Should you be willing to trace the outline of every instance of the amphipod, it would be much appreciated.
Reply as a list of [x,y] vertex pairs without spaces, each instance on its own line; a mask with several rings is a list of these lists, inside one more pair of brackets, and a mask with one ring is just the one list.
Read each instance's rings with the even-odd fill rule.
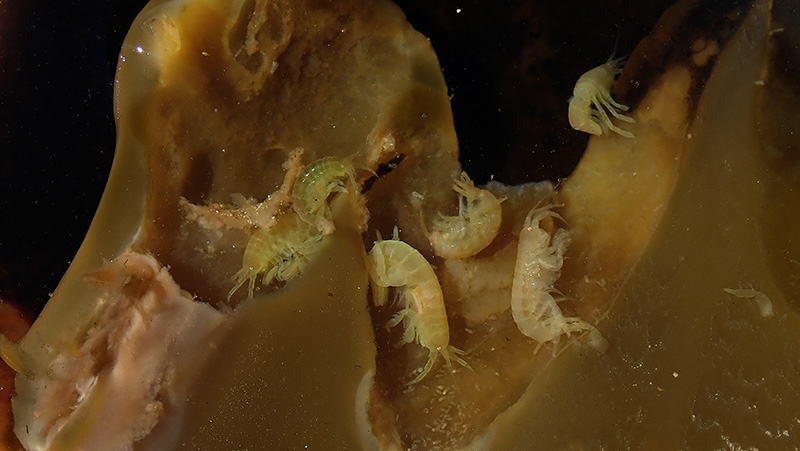
[[273,280],[286,281],[299,274],[311,256],[318,248],[323,235],[312,226],[299,218],[294,212],[289,211],[278,216],[275,223],[271,227],[257,229],[250,238],[244,252],[241,269],[233,277],[234,285],[228,295],[228,301],[243,284],[248,281],[248,297],[252,298],[257,277],[262,274],[262,282],[265,286],[270,284]]
[[338,157],[327,157],[316,161],[307,166],[296,182],[293,194],[293,207],[301,219],[317,228],[324,236],[333,232],[335,228],[330,207],[327,201],[328,197],[334,192],[348,193],[348,189],[356,191],[355,171],[353,166],[348,160]]
[[425,233],[433,248],[436,255],[446,258],[465,258],[475,255],[491,243],[497,235],[502,219],[502,210],[501,203],[503,199],[499,200],[488,190],[476,188],[466,172],[462,172],[453,185],[453,190],[459,195],[459,211],[457,216],[445,216],[440,213],[439,217],[434,221],[432,231]]
[[619,111],[627,111],[629,107],[614,101],[611,95],[611,88],[617,75],[621,72],[625,57],[611,59],[597,67],[590,70],[582,75],[576,83],[569,105],[568,115],[570,124],[573,129],[595,135],[603,135],[608,129],[626,138],[634,138],[633,133],[623,130],[612,123],[605,110],[621,121],[632,123],[636,121],[632,118],[624,115]]
[[590,331],[589,344],[603,351],[608,344],[595,327],[577,317],[565,317],[553,296],[555,289],[553,285],[559,277],[564,258],[564,254],[571,238],[570,233],[564,229],[559,229],[551,236],[540,226],[540,222],[547,217],[562,218],[548,207],[534,207],[528,214],[520,234],[516,263],[512,287],[511,309],[513,318],[522,333],[542,344],[550,342],[557,346],[561,335]]
[[441,287],[431,266],[419,252],[407,243],[399,240],[396,228],[393,240],[377,240],[367,257],[367,264],[373,295],[373,301],[376,306],[381,306],[386,303],[389,287],[398,287],[397,299],[402,303],[402,308],[389,322],[389,327],[393,327],[402,321],[404,325],[403,343],[409,343],[414,341],[429,350],[429,357],[421,373],[407,384],[412,385],[423,379],[431,370],[439,355],[443,356],[450,367],[452,359],[466,368],[472,369],[459,355],[464,355],[463,351],[449,344],[449,327]]
[[748,299],[754,299],[763,318],[764,317],[770,317],[774,315],[773,305],[771,299],[764,293],[754,289],[734,289],[724,288],[724,291],[739,298]]

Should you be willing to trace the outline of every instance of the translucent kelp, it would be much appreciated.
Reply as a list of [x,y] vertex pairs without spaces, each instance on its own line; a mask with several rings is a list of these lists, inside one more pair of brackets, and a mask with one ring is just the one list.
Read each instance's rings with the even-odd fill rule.
[[[796,444],[797,312],[796,184],[792,118],[797,96],[792,76],[798,19],[789,6],[757,1],[754,5],[675,4],[633,53],[615,88],[614,97],[631,106],[630,138],[614,135],[593,136],[578,167],[566,181],[507,186],[493,181],[484,187],[502,201],[502,223],[495,239],[473,258],[446,259],[434,255],[423,222],[458,209],[451,185],[461,171],[446,86],[430,43],[406,23],[400,10],[389,2],[170,1],[150,3],[137,19],[120,56],[116,96],[119,142],[110,180],[92,227],[70,270],[37,321],[17,346],[5,340],[0,350],[16,371],[15,434],[29,449],[285,448],[316,445],[328,448],[496,449],[664,447],[782,447]],[[427,377],[408,385],[428,359],[428,350],[414,342],[402,345],[403,331],[386,328],[401,307],[373,305],[365,256],[378,234],[388,238],[397,225],[401,238],[433,265],[447,313],[450,344],[466,351],[468,367],[438,363]],[[334,190],[329,197],[335,231],[308,240],[314,250],[281,258],[304,260],[277,280],[229,295],[249,240],[279,232],[280,219],[294,216],[293,186],[306,165],[327,156],[341,156],[354,166],[357,189]],[[552,291],[561,311],[596,327],[609,347],[594,346],[586,333],[540,343],[521,334],[510,311],[519,236],[528,211],[549,204],[556,214],[540,224],[550,234],[563,227],[572,237]],[[436,300],[409,289],[392,289],[401,303]],[[280,235],[267,244],[292,248],[307,238]]]

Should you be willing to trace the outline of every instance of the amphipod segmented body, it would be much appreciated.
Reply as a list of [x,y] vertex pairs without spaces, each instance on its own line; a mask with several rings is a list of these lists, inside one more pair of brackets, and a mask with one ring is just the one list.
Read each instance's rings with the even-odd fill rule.
[[394,239],[377,241],[366,258],[375,305],[381,306],[386,303],[389,287],[399,287],[398,295],[403,307],[389,323],[390,327],[403,321],[405,327],[403,341],[407,343],[414,341],[429,350],[429,357],[421,373],[412,380],[409,385],[415,384],[424,378],[431,370],[439,355],[443,355],[449,367],[451,359],[467,368],[472,369],[460,356],[465,353],[449,344],[449,327],[441,287],[431,266],[419,252],[407,243],[399,240],[395,231]]
[[[527,215],[520,235],[514,276],[512,286],[512,296],[511,303],[512,315],[520,331],[525,335],[537,341],[541,344],[552,341],[556,346],[562,334],[569,335],[576,332],[589,331],[594,335],[600,335],[598,331],[591,325],[577,317],[565,317],[552,294],[555,290],[553,285],[560,275],[560,271],[563,264],[564,254],[572,235],[565,229],[558,229],[552,237],[538,224],[547,217],[561,218],[548,207],[533,208]],[[597,340],[596,336],[589,340]]]
[[233,277],[234,285],[228,295],[229,302],[233,294],[248,280],[248,297],[253,298],[256,279],[259,274],[264,274],[261,281],[265,285],[269,285],[273,280],[286,281],[299,274],[311,254],[317,250],[323,235],[312,226],[299,218],[297,214],[290,211],[279,215],[272,227],[256,230],[250,238],[244,252],[241,269]]
[[335,230],[330,207],[327,202],[328,198],[334,191],[338,192],[347,193],[349,189],[356,191],[355,171],[352,165],[348,160],[338,157],[327,157],[316,161],[307,166],[297,181],[294,187],[293,200],[294,209],[302,220],[314,226],[324,235],[328,235]]
[[441,214],[434,222],[432,231],[425,233],[433,248],[436,255],[446,258],[465,258],[475,255],[491,243],[497,235],[502,219],[502,210],[501,203],[503,199],[499,200],[488,190],[476,188],[466,172],[462,172],[453,185],[453,189],[459,196],[459,211],[457,216],[445,216]]
[[614,125],[609,118],[605,110],[609,112],[616,118],[622,121],[632,123],[636,121],[632,118],[624,115],[619,111],[628,111],[628,107],[613,100],[610,93],[615,78],[620,72],[625,59],[624,58],[611,59],[597,67],[590,70],[582,75],[576,83],[569,105],[568,115],[570,124],[573,129],[596,135],[602,135],[605,131],[610,130],[626,138],[634,138],[633,134]]

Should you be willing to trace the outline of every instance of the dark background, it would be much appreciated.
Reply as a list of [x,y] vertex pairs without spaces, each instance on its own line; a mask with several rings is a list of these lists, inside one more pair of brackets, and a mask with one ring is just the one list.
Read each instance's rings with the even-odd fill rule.
[[[62,276],[81,243],[99,201],[110,168],[115,141],[112,101],[113,80],[119,49],[131,23],[146,0],[45,1],[41,0],[6,0],[0,3],[0,302],[13,302],[35,317]],[[438,54],[450,90],[463,167],[479,184],[493,179],[512,184],[567,177],[582,154],[588,136],[570,130],[566,117],[568,100],[575,80],[585,71],[607,60],[619,35],[618,55],[629,54],[671,1],[589,1],[405,0],[397,1],[415,27],[429,37]]]

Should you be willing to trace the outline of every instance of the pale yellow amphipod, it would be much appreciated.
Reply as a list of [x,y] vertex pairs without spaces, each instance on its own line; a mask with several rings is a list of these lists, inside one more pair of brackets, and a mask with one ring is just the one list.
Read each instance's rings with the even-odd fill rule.
[[552,294],[555,290],[553,285],[559,277],[564,258],[564,254],[572,236],[566,229],[558,229],[551,238],[550,234],[540,227],[540,221],[548,217],[562,218],[551,210],[549,206],[532,208],[526,218],[520,234],[516,263],[512,287],[511,309],[513,318],[522,333],[542,344],[550,342],[557,346],[561,335],[588,331],[590,344],[602,351],[607,347],[607,343],[600,333],[595,327],[577,317],[565,317]]
[[249,240],[242,259],[242,267],[233,277],[234,285],[228,296],[228,301],[233,295],[245,282],[249,281],[248,290],[248,296],[253,297],[256,279],[262,273],[262,283],[267,286],[274,280],[285,281],[299,274],[311,255],[318,249],[323,235],[311,225],[300,219],[298,215],[290,211],[278,216],[275,223],[270,227],[257,229]]
[[329,196],[334,192],[348,193],[348,189],[356,192],[355,170],[348,160],[338,157],[326,157],[309,164],[298,179],[294,187],[293,201],[295,210],[301,219],[314,226],[325,235],[332,233],[335,228],[332,218],[331,210],[327,202]]
[[453,185],[453,189],[459,196],[459,213],[454,216],[445,216],[440,214],[433,224],[433,230],[425,233],[432,246],[436,255],[446,258],[465,258],[475,255],[491,243],[497,235],[502,219],[502,210],[501,203],[503,199],[498,200],[489,190],[476,188],[466,172],[462,172]]
[[619,111],[628,111],[628,107],[615,101],[611,96],[610,92],[616,76],[621,72],[621,67],[624,63],[625,58],[611,59],[583,74],[576,83],[569,105],[568,115],[570,124],[573,129],[596,135],[601,135],[609,129],[626,138],[634,138],[633,133],[623,130],[612,123],[605,110],[609,112],[616,118],[622,121],[631,123],[635,122],[633,118],[623,115]]
[[451,359],[465,367],[471,369],[467,362],[458,356],[465,353],[449,344],[449,327],[441,288],[438,279],[431,266],[419,252],[407,243],[399,240],[396,228],[393,240],[377,240],[367,257],[367,264],[375,305],[381,306],[386,303],[389,287],[399,287],[398,299],[404,305],[389,323],[390,327],[403,321],[405,327],[404,336],[404,343],[415,341],[429,350],[429,357],[421,373],[408,384],[412,385],[423,379],[431,370],[439,355],[443,355],[449,367]]

